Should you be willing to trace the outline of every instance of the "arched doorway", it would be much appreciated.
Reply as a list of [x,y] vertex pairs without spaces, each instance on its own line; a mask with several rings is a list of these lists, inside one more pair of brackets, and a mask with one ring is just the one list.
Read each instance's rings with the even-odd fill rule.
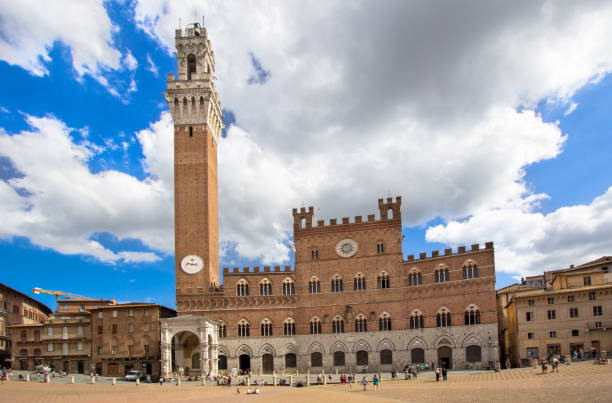
[[221,370],[227,370],[227,356],[223,355],[219,355],[218,362],[218,369]]
[[411,350],[411,363],[414,364],[419,363],[423,363],[425,362],[424,357],[424,350],[421,348],[416,348]]
[[272,373],[274,368],[273,355],[269,353],[267,353],[262,356],[262,369],[263,373],[267,374],[271,374]]
[[452,368],[452,350],[450,347],[446,346],[442,346],[438,348],[438,366],[450,369]]
[[250,356],[246,354],[243,354],[239,356],[239,369],[242,371],[250,371]]
[[173,339],[173,354],[172,367],[174,370],[181,371],[186,374],[200,374],[201,370],[200,343],[198,336],[190,331],[184,331],[176,334]]

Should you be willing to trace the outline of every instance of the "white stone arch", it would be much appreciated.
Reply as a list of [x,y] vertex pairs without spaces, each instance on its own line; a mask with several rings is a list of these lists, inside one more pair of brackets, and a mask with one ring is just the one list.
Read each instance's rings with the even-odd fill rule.
[[298,349],[296,345],[292,343],[290,343],[285,346],[285,354],[287,354],[291,353],[296,354],[298,353]]
[[371,352],[372,350],[370,345],[365,340],[361,339],[354,344],[353,348],[353,352],[358,352],[356,351],[364,350],[368,352]]
[[325,354],[325,350],[322,344],[318,342],[314,342],[309,346],[308,351],[307,349],[309,355],[313,353],[314,352],[320,352],[321,354]]
[[218,354],[220,355],[224,355],[229,358],[229,350],[224,346],[219,346],[218,350]]
[[448,334],[443,334],[439,336],[438,337],[434,343],[435,348],[438,348],[444,346],[448,346],[454,349],[456,346],[455,340]]
[[333,352],[341,351],[346,353],[349,351],[348,348],[345,343],[344,343],[340,341],[335,341],[330,348],[330,353],[335,353]]
[[[160,319],[161,333],[161,353],[162,351],[161,363],[162,375],[168,378],[175,374],[171,374],[172,364],[172,344],[175,339],[175,361],[180,373],[184,365],[184,354],[181,349],[181,342],[188,339],[191,335],[195,335],[198,341],[199,354],[200,360],[200,369],[193,369],[203,374],[211,373],[216,376],[218,365],[218,326],[216,322],[206,317],[188,315],[177,317]],[[190,356],[194,355],[192,350]],[[191,350],[195,349],[192,345]]]
[[480,311],[478,305],[474,304],[468,304],[464,310],[464,312],[467,311],[469,312],[471,310],[478,311],[476,310]]
[[407,348],[408,350],[416,348],[423,348],[424,350],[428,350],[428,346],[426,342],[422,337],[416,336],[409,341]]
[[483,342],[481,337],[478,334],[474,333],[470,333],[464,337],[462,343],[462,347],[465,348],[471,345],[483,346]]
[[385,338],[381,340],[380,340],[377,346],[376,351],[380,352],[381,351],[386,349],[394,351],[396,351],[396,349],[395,345],[390,339],[386,338]]
[[274,356],[276,356],[276,351],[272,345],[268,343],[266,343],[259,348],[258,353],[258,354],[260,357],[264,355],[265,354],[271,354]]
[[254,357],[253,351],[248,345],[244,344],[241,344],[236,350],[236,357],[238,357],[241,355],[245,354],[249,356],[250,357]]

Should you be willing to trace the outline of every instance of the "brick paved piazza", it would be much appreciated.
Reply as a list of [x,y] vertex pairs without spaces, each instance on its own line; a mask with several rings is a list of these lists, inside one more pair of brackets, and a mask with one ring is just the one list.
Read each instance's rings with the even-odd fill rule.
[[568,401],[610,402],[612,392],[612,365],[596,365],[585,363],[560,367],[560,373],[541,375],[534,369],[505,370],[500,373],[458,374],[451,376],[447,382],[436,382],[431,378],[403,381],[384,382],[379,391],[373,391],[369,383],[367,392],[362,391],[360,385],[355,384],[350,388],[346,385],[312,386],[308,388],[262,387],[260,395],[245,395],[246,387],[241,387],[242,394],[238,395],[235,388],[207,386],[203,389],[197,386],[147,385],[100,385],[51,383],[47,384],[33,382],[29,383],[14,381],[0,386],[0,402],[148,402],[243,402],[254,400],[261,402],[357,402],[390,401],[426,402],[521,401]]

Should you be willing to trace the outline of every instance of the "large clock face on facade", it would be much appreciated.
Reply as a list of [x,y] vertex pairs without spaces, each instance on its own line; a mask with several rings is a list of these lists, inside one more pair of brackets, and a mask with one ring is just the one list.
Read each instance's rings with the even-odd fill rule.
[[357,252],[358,246],[357,242],[351,239],[344,239],[337,243],[336,248],[336,252],[339,256],[347,258],[353,256]]
[[187,255],[182,259],[181,263],[181,267],[183,271],[189,274],[193,274],[197,273],[203,269],[204,263],[201,257],[197,255]]

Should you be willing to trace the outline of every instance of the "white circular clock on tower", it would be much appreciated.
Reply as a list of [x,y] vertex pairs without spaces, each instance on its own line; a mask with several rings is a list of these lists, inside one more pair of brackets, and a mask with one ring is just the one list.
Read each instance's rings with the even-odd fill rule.
[[195,274],[202,270],[204,263],[201,257],[197,255],[187,255],[182,259],[181,263],[181,267],[183,271],[189,274]]
[[336,252],[339,256],[347,258],[353,256],[357,252],[358,246],[357,242],[351,239],[344,239],[337,243],[336,248]]

